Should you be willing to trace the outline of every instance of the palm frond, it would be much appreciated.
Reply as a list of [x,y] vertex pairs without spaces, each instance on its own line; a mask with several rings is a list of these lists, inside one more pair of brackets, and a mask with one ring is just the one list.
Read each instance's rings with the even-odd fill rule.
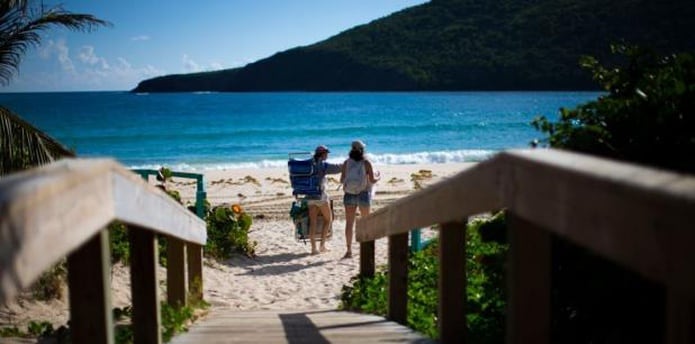
[[0,175],[2,175],[51,162],[62,157],[73,157],[76,155],[50,136],[35,127],[4,107],[0,106]]
[[64,10],[61,6],[46,8],[42,6],[37,8],[30,8],[27,0],[0,0],[0,85],[7,85],[18,70],[21,61],[28,48],[39,45],[41,38],[39,34],[42,30],[45,30],[52,26],[59,26],[76,31],[91,31],[100,26],[112,26],[110,22],[102,20],[92,15],[72,13]]

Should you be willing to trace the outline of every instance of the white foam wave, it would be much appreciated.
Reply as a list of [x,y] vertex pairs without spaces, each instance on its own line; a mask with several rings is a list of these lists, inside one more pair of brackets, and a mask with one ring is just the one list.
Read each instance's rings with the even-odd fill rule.
[[498,151],[488,150],[458,150],[456,151],[445,151],[423,152],[400,154],[381,154],[369,155],[369,159],[376,164],[394,165],[403,164],[439,164],[482,161],[494,155]]
[[[498,152],[494,150],[459,150],[455,151],[441,151],[408,153],[398,154],[394,153],[374,154],[368,154],[368,158],[375,164],[380,165],[423,164],[437,164],[484,161],[493,155]],[[284,160],[263,160],[255,162],[235,162],[201,163],[153,164],[138,165],[129,167],[135,169],[158,169],[163,166],[176,171],[191,171],[193,172],[249,168],[247,169],[287,167],[287,159]],[[332,157],[328,161],[332,163],[341,163],[345,157]]]

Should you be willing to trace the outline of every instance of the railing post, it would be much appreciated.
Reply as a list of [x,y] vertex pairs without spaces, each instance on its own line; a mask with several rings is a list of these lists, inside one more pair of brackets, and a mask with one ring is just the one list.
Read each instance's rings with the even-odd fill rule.
[[667,290],[666,311],[666,338],[665,343],[670,344],[678,344],[695,343],[695,304],[692,299],[673,290]]
[[189,294],[190,298],[189,302],[197,302],[203,300],[203,293],[202,254],[203,246],[191,243],[186,243],[186,250],[188,273],[188,278]]
[[508,235],[510,246],[508,256],[508,302],[506,343],[535,343],[542,344],[550,342],[550,290],[551,277],[550,273],[551,259],[551,246],[549,233],[516,215],[508,210],[507,215]]
[[185,251],[185,246],[182,240],[172,237],[167,237],[167,301],[170,306],[177,308],[187,305],[186,294],[186,280]]
[[113,320],[111,301],[110,278],[110,260],[108,236],[108,231],[102,230],[86,242],[78,249],[68,256],[68,273],[71,339],[73,343],[114,343]]
[[374,277],[375,273],[375,241],[369,241],[367,242],[360,242],[360,277]]
[[464,343],[466,331],[465,301],[466,297],[466,251],[465,247],[466,229],[466,221],[442,223],[439,235],[440,274],[439,279],[439,312],[440,342],[445,343]]
[[408,233],[395,235],[389,237],[388,257],[389,281],[388,306],[388,319],[404,325],[407,323],[407,306],[408,272]]
[[411,243],[410,248],[411,252],[417,252],[421,250],[422,249],[421,234],[421,229],[417,228],[411,231]]
[[158,256],[156,236],[152,231],[136,226],[129,226],[129,233],[131,248],[131,281],[133,310],[132,323],[134,340],[134,344],[162,343],[160,328],[161,321],[157,275],[158,263]]
[[199,218],[204,219],[204,203],[207,196],[205,189],[204,179],[203,175],[199,175],[196,179],[196,213]]

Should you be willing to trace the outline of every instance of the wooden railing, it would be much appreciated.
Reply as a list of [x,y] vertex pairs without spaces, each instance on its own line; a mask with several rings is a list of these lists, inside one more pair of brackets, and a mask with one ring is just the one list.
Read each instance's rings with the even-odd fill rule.
[[206,241],[205,223],[156,187],[149,185],[138,176],[111,160],[101,159],[78,160],[68,159],[0,179],[0,303],[13,299],[18,292],[28,287],[46,270],[67,255],[71,338],[74,343],[114,343],[114,336],[110,284],[110,260],[108,234],[105,229],[112,221],[120,221],[128,225],[131,255],[130,259],[133,313],[132,319],[135,343],[161,343],[158,281],[156,273],[158,266],[156,233],[167,235],[167,298],[169,303],[176,306],[186,304],[188,295],[198,298],[202,298],[202,246]]
[[465,244],[466,221],[469,216],[506,208],[510,249],[506,273],[509,282],[507,314],[507,343],[550,343],[550,236],[555,235],[567,239],[664,286],[667,296],[665,314],[665,343],[695,343],[695,203],[695,177],[642,167],[556,150],[522,150],[504,152],[469,169],[380,209],[357,222],[356,238],[361,248],[361,275],[374,275],[374,240],[389,237],[389,288],[388,317],[405,325],[407,310],[407,232],[412,229],[438,224],[440,245],[439,320],[441,342],[460,343],[465,340]]

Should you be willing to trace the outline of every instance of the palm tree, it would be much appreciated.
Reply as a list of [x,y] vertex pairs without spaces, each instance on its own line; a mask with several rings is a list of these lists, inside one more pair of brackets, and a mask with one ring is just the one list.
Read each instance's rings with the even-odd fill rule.
[[[8,85],[15,74],[28,48],[40,45],[41,41],[40,32],[54,26],[59,26],[78,31],[91,31],[100,26],[111,26],[109,22],[99,19],[92,15],[72,13],[64,10],[61,5],[46,8],[43,4],[32,6],[29,0],[0,0],[0,85]],[[0,106],[0,175],[38,165],[44,164],[64,156],[74,156],[74,153],[67,149],[57,141],[25,121],[8,109]]]

